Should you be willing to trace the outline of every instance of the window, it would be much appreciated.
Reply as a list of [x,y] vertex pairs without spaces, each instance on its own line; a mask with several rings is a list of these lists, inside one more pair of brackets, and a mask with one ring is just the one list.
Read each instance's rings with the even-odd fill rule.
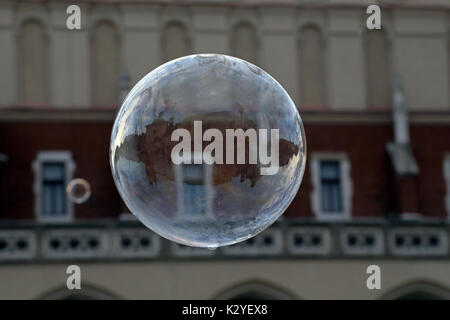
[[[212,214],[213,199],[212,174],[212,165],[200,164],[181,164],[174,166],[174,173],[177,184],[177,196],[178,212],[183,214],[184,217],[189,220],[195,220],[195,216],[202,215],[211,216]],[[194,154],[193,159],[202,156],[202,153]]]
[[367,30],[365,42],[366,68],[366,75],[368,90],[368,106],[374,108],[384,108],[392,106],[392,98],[391,87],[392,83],[390,71],[388,48],[388,43],[386,33],[382,30]]
[[324,62],[324,43],[322,34],[319,28],[313,25],[307,25],[301,29],[300,33],[299,46],[300,88],[300,102],[302,106],[311,107],[320,107],[325,105],[325,85]]
[[43,24],[35,20],[29,20],[22,24],[19,34],[18,46],[20,61],[20,77],[19,75],[20,102],[27,105],[36,105],[48,103],[48,98],[47,85],[48,81],[47,58],[47,47],[45,31]]
[[450,219],[450,153],[447,153],[444,158],[444,175],[446,186],[445,206],[447,211],[448,216]]
[[243,59],[257,65],[257,60],[258,42],[256,32],[254,28],[250,24],[246,23],[241,23],[233,28],[232,39],[232,43],[233,55],[239,58]]
[[350,179],[350,164],[345,154],[337,153],[317,153],[312,155],[311,165],[312,167],[312,183],[314,189],[311,196],[312,209],[317,218],[322,219],[333,220],[346,219],[350,218],[351,206],[352,185]]
[[189,54],[190,50],[189,45],[188,33],[184,25],[177,22],[173,22],[166,25],[163,31],[162,43],[162,47],[163,51],[162,54],[164,62],[166,62]]
[[66,186],[72,178],[75,167],[70,151],[44,151],[38,153],[37,157],[33,164],[33,168],[35,175],[34,192],[35,190],[35,208],[36,216],[40,221],[47,222],[59,222],[70,221],[73,216],[73,204],[68,200],[66,192]]
[[342,201],[341,184],[340,165],[340,161],[326,160],[321,160],[320,164],[321,203],[321,210],[324,212],[330,212],[330,213],[342,211]]
[[118,104],[119,92],[119,38],[116,27],[112,22],[106,21],[101,21],[96,24],[93,30],[93,34],[91,50],[92,62],[92,75],[91,75],[93,83],[92,98],[93,105],[105,107],[114,107]]
[[207,194],[206,189],[208,187],[203,185],[205,177],[204,178],[205,173],[204,166],[200,164],[182,164],[183,176],[183,200],[184,214],[205,214],[207,211]]
[[46,216],[54,216],[63,215],[67,212],[66,207],[65,183],[65,166],[64,162],[42,162],[42,168],[43,172],[42,181],[43,186],[42,193],[42,214]]

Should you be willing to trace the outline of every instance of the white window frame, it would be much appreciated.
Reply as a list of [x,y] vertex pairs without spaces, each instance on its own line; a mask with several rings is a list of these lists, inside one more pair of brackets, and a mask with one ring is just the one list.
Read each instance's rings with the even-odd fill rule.
[[[310,162],[311,168],[311,175],[313,190],[311,194],[311,204],[312,210],[318,220],[334,221],[349,220],[351,217],[351,211],[353,187],[350,172],[350,161],[345,153],[320,153],[312,153]],[[323,212],[321,206],[321,183],[320,162],[325,160],[326,161],[338,161],[340,164],[341,192],[342,196],[342,211],[338,212]]]
[[60,223],[73,221],[74,215],[74,205],[67,197],[66,201],[67,211],[65,215],[53,217],[44,215],[42,211],[42,177],[43,179],[42,164],[45,162],[64,162],[65,168],[66,183],[68,183],[72,180],[76,165],[72,158],[72,153],[69,151],[39,151],[32,165],[34,173],[34,183],[35,205],[35,216],[39,222],[48,223]]
[[443,166],[445,185],[446,183],[445,207],[447,212],[447,216],[449,220],[450,218],[450,153],[446,153],[444,157]]

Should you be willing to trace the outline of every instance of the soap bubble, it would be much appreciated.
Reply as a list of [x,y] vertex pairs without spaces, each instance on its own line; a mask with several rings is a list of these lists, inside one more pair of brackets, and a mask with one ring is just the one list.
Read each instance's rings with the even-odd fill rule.
[[266,229],[284,212],[296,194],[304,173],[306,154],[306,143],[303,125],[296,107],[282,86],[262,69],[241,59],[223,55],[201,54],[183,57],[169,62],[152,71],[136,84],[124,101],[114,122],[110,146],[110,163],[115,184],[123,200],[134,215],[151,230],[168,239],[184,245],[213,248],[243,241]]
[[91,194],[91,190],[90,185],[85,179],[79,178],[77,178],[70,181],[66,188],[66,192],[67,192],[69,200],[77,204],[81,204],[87,201],[89,198]]

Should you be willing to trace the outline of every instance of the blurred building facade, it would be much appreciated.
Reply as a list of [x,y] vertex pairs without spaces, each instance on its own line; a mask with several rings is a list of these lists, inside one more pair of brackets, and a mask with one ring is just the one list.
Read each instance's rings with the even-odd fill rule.
[[[0,298],[140,298],[144,299],[353,298],[371,299],[392,298],[450,298],[449,224],[450,206],[450,10],[449,0],[365,1],[324,0],[315,2],[298,0],[270,1],[108,1],[81,1],[81,30],[69,30],[66,26],[68,1],[7,1],[0,2]],[[121,100],[138,80],[164,62],[191,53],[220,53],[233,55],[257,64],[280,81],[299,108],[305,126],[308,149],[307,167],[299,193],[281,220],[262,234],[242,244],[213,251],[183,247],[163,240],[130,218],[112,182],[108,154],[112,123]],[[88,180],[93,194],[87,202],[78,205],[68,200],[65,187],[74,177]],[[82,290],[74,292],[66,289],[66,268],[75,263],[82,269]],[[366,7],[377,3],[381,9],[381,30],[366,29]],[[373,263],[381,267],[382,289],[368,290],[366,268]]]

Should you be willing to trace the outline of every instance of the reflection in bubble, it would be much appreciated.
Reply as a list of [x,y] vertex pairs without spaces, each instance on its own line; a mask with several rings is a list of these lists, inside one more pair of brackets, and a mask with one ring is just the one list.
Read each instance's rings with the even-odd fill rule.
[[[235,243],[252,237],[272,224],[284,211],[295,196],[303,176],[306,156],[306,144],[303,126],[295,105],[280,84],[263,70],[240,59],[222,55],[193,55],[174,60],[156,69],[143,78],[132,90],[125,100],[116,118],[111,136],[110,159],[113,176],[117,187],[128,208],[149,228],[167,239],[186,245],[212,248]],[[249,162],[251,152],[261,153],[261,135],[257,143],[249,146],[249,138],[245,140],[245,163],[236,164],[239,151],[238,138],[228,147],[225,139],[228,129],[241,129],[245,132],[250,129],[260,132],[277,129],[279,133],[279,170],[274,175],[261,175],[261,169],[267,165]],[[202,123],[202,133],[213,128],[225,138],[213,154],[215,158],[221,150],[224,159],[235,159],[233,163],[205,163],[205,148],[220,136],[208,140],[201,136],[200,145],[196,145],[194,123]],[[172,141],[171,136],[175,129],[185,129],[193,139],[191,152],[182,155],[192,159],[191,163],[174,163],[171,152],[180,141]],[[269,135],[267,149],[270,154],[272,142]]]

